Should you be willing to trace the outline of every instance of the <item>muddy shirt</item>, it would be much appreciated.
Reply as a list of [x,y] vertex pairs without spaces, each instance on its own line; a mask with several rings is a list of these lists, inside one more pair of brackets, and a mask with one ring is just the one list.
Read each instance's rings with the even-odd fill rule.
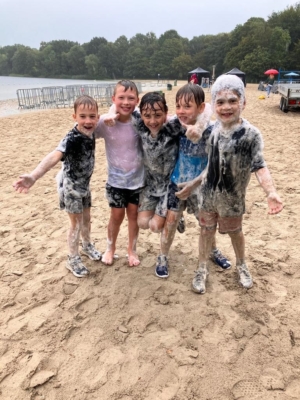
[[176,184],[184,182],[190,181],[199,176],[206,166],[208,158],[207,157],[206,147],[206,143],[211,132],[212,127],[210,125],[203,133],[201,138],[198,143],[195,144],[188,139],[184,136],[180,137],[179,151],[179,155],[173,172],[171,176],[171,181]]
[[62,160],[63,161],[62,172],[60,176],[59,188],[68,188],[68,192],[72,192],[82,197],[86,196],[89,190],[89,183],[94,169],[95,153],[95,140],[94,133],[91,138],[79,132],[75,126],[61,141],[56,149],[64,154]]
[[144,190],[144,195],[146,194],[159,197],[166,193],[170,181],[170,177],[175,165],[178,156],[179,138],[180,136],[184,135],[185,131],[177,118],[175,118],[163,125],[157,136],[153,138],[149,130],[140,118],[137,118],[135,126],[141,138],[143,151],[143,157],[146,174],[146,186]]
[[217,212],[221,217],[237,216],[242,215],[245,211],[245,201],[246,189],[252,173],[266,166],[263,155],[263,140],[260,131],[246,120],[242,120],[242,122],[238,129],[229,133],[222,132],[221,125],[218,121],[215,124],[208,142],[208,162],[206,179],[201,189],[203,200],[202,208],[206,211],[213,212]]

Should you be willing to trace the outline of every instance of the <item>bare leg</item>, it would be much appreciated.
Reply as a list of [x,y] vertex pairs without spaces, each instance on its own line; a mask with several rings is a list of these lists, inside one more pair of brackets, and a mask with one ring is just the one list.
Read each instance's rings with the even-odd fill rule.
[[91,239],[90,238],[91,225],[90,208],[85,208],[83,211],[83,220],[81,234],[83,247],[89,244]]
[[144,211],[138,212],[138,225],[140,229],[150,229],[152,233],[157,233],[161,232],[165,223],[165,218],[155,214],[154,210],[150,210],[148,211]]
[[129,237],[128,246],[128,258],[129,266],[137,266],[141,263],[136,252],[136,247],[139,230],[138,224],[137,221],[137,212],[138,206],[133,204],[129,203],[126,210],[128,221],[128,233]]
[[112,207],[111,210],[110,218],[108,226],[107,245],[106,251],[103,255],[101,260],[104,264],[108,265],[112,265],[114,257],[116,246],[116,242],[120,227],[125,215],[125,208],[116,208]]
[[216,227],[212,227],[211,229],[208,229],[204,227],[200,227],[199,246],[199,266],[202,265],[207,265],[212,248],[212,244],[215,243],[215,239]]
[[70,226],[67,238],[67,240],[69,251],[69,255],[73,257],[79,255],[79,246],[80,234],[82,229],[83,219],[83,214],[78,214],[68,213],[70,221]]
[[245,263],[245,242],[244,235],[242,231],[238,231],[240,232],[231,233],[233,232],[228,232],[229,235],[233,246],[236,258],[236,265],[241,265]]
[[161,254],[167,256],[168,256],[170,248],[173,242],[177,227],[179,220],[182,216],[182,212],[177,212],[169,210],[168,211],[167,216],[165,222],[162,232],[161,237]]
[[236,261],[237,270],[239,275],[239,281],[242,286],[247,289],[250,289],[253,285],[253,281],[249,270],[247,264],[246,266],[245,257],[245,242],[244,235],[242,231],[241,231],[233,233],[229,233],[234,250],[235,251]]

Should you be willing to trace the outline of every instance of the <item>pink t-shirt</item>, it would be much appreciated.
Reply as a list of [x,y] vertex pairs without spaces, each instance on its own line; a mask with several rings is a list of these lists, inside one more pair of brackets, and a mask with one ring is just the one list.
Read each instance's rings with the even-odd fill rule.
[[115,126],[111,127],[106,126],[101,118],[94,133],[96,138],[102,138],[105,140],[105,144],[108,172],[108,178],[107,183],[114,187],[134,190],[144,186],[144,169],[141,142],[138,133],[135,131],[131,120],[126,123],[116,122]]

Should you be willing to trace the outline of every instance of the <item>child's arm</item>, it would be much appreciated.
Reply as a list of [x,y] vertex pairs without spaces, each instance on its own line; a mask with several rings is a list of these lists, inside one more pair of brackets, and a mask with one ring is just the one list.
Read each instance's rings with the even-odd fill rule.
[[207,169],[204,169],[200,175],[195,178],[191,181],[180,183],[177,186],[180,188],[182,188],[179,192],[175,192],[175,194],[178,198],[182,200],[186,200],[191,194],[196,187],[200,185],[205,178],[207,174]]
[[283,208],[283,204],[280,198],[275,189],[272,178],[270,172],[267,167],[265,167],[260,169],[255,172],[256,177],[259,183],[263,189],[267,196],[267,200],[269,209],[268,213],[271,214],[276,214],[280,212]]
[[29,189],[34,185],[34,183],[59,162],[63,158],[63,153],[57,150],[54,150],[46,156],[30,174],[21,175],[19,180],[14,183],[13,186],[17,192],[22,193],[28,193]]

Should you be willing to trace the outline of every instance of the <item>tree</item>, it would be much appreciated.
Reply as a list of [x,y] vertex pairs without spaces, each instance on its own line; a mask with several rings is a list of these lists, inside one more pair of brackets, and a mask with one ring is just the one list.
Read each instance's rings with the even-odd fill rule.
[[182,54],[177,57],[173,59],[172,66],[172,70],[177,78],[178,79],[184,79],[187,77],[187,73],[193,68],[193,63],[192,58],[190,55],[186,54]]
[[83,47],[79,45],[74,45],[70,50],[68,53],[65,53],[68,69],[68,75],[76,76],[83,75],[86,73],[86,67],[85,60],[86,54]]
[[12,73],[20,75],[37,76],[38,53],[38,50],[32,49],[30,47],[20,46],[19,47],[12,57]]

